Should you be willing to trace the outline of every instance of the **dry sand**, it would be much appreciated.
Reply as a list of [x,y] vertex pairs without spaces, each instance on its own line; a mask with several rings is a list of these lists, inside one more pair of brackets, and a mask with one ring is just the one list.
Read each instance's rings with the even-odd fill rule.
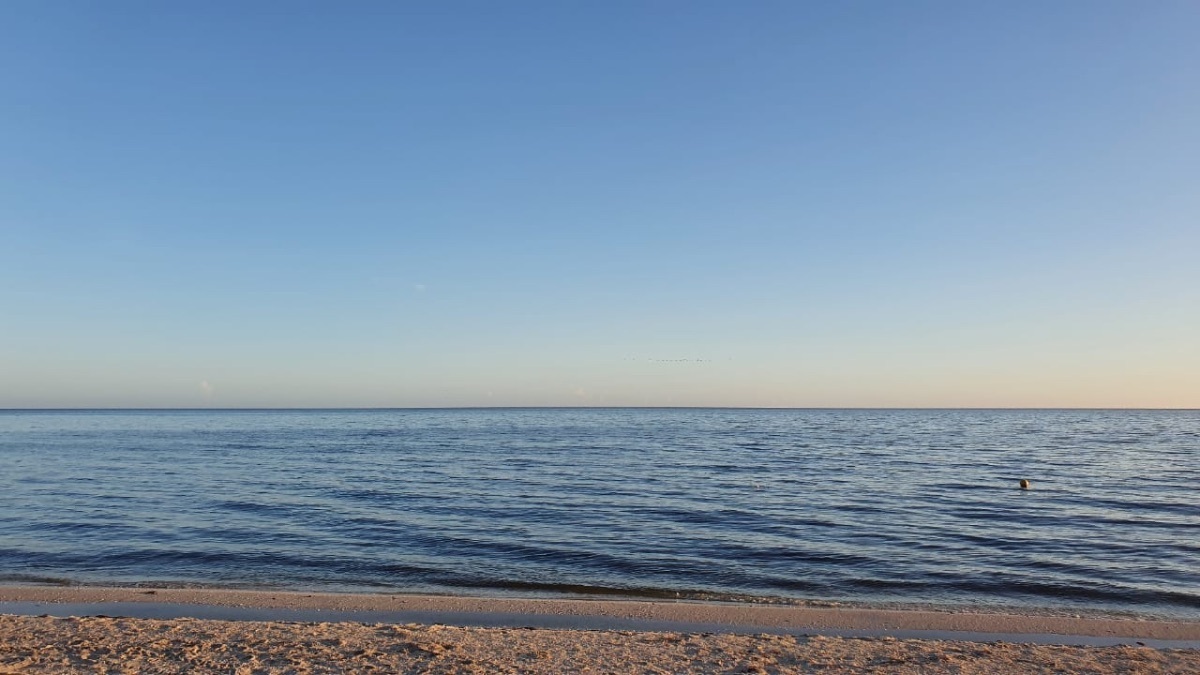
[[[198,620],[186,618],[168,620],[98,617],[0,616],[0,673],[324,673],[347,672],[416,673],[810,673],[980,673],[1041,672],[1094,673],[1200,673],[1200,649],[1154,649],[1135,645],[1088,647],[1024,643],[1017,637],[1000,642],[931,639],[859,638],[711,632],[492,628],[386,623]],[[1194,641],[1200,639],[1200,623],[1085,618],[696,603],[501,599],[284,593],[204,590],[0,587],[0,602],[150,602],[152,608],[190,602],[193,607],[267,607],[283,610],[482,612],[618,620],[622,618],[716,624],[743,630],[810,630],[814,633],[867,629],[962,630],[996,633],[1048,633]]]

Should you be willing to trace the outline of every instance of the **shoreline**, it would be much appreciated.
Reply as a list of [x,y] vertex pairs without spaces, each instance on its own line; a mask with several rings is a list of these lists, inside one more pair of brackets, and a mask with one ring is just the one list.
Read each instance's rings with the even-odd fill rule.
[[653,673],[804,673],[992,674],[1005,672],[1172,673],[1200,672],[1200,622],[980,613],[683,601],[492,598],[454,596],[312,593],[289,591],[145,588],[0,586],[0,673],[156,672],[164,674],[373,672],[470,674]]
[[983,609],[898,609],[852,606],[826,606],[678,600],[538,598],[410,594],[375,594],[202,588],[0,585],[0,614],[73,616],[104,615],[159,619],[201,618],[218,620],[444,624],[466,627],[527,627],[584,630],[665,630],[734,634],[761,633],[992,641],[996,640],[1085,645],[1151,643],[1193,649],[1200,649],[1200,621],[1172,619],[994,611]]

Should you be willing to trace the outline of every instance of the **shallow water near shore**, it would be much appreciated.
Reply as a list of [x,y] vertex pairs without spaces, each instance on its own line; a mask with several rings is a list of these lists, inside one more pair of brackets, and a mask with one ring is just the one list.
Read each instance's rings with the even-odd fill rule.
[[[860,602],[1075,608],[1200,618],[1200,411],[564,409],[482,409],[476,410],[158,411],[0,411],[0,583],[169,584],[369,591],[568,594],[700,598],[756,596]],[[1032,490],[1017,489],[1021,478],[1032,480]]]

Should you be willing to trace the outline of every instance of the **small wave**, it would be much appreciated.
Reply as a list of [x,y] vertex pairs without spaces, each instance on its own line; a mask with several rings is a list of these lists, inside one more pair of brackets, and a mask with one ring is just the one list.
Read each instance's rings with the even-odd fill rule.
[[657,599],[713,600],[732,599],[743,599],[749,596],[734,594],[724,594],[711,591],[691,589],[677,589],[631,586],[606,586],[571,583],[537,582],[518,580],[494,580],[480,579],[464,583],[459,581],[458,587],[466,588],[528,593],[543,593],[558,596],[588,596]]
[[75,584],[70,578],[33,574],[11,573],[4,573],[0,572],[0,584],[30,584],[37,585],[70,586]]
[[1020,594],[1053,601],[1090,601],[1103,605],[1126,603],[1148,606],[1172,606],[1190,609],[1200,609],[1200,594],[1189,593],[1177,591],[1141,589],[1122,585],[1110,584],[1054,583],[1027,579],[1009,579],[1002,582],[965,582],[960,585],[960,589],[973,593],[985,593],[992,594],[1002,590],[1007,594]]

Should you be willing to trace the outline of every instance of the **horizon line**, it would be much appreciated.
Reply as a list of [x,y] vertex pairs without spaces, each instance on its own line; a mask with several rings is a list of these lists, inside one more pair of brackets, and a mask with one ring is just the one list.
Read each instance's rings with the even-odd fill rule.
[[0,412],[79,411],[210,411],[214,412],[257,411],[356,411],[447,410],[787,410],[800,411],[807,410],[956,411],[1187,411],[1200,411],[1200,407],[1038,406],[649,406],[512,405],[508,406],[252,406],[233,407],[115,406],[83,407],[0,407]]

